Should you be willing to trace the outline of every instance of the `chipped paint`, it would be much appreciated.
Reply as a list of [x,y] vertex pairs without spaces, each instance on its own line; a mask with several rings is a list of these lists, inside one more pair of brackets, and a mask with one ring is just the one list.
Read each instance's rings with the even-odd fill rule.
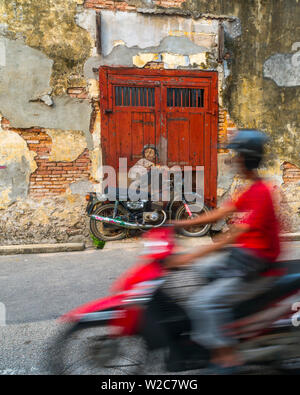
[[0,210],[3,209],[7,208],[7,207],[11,202],[11,196],[12,188],[10,187],[8,188],[0,190]]
[[93,137],[93,150],[90,151],[91,165],[91,178],[95,180],[96,182],[100,182],[102,179],[102,173],[101,169],[102,165],[102,161],[101,138],[101,121],[100,112],[98,111],[96,115],[96,119],[95,119],[92,137]]
[[133,56],[133,63],[136,67],[143,68],[147,63],[152,62],[163,62],[166,68],[173,68],[175,69],[179,67],[198,66],[201,68],[207,68],[207,57],[206,53],[198,53],[190,56],[186,55],[182,55],[171,53],[160,53],[162,54],[154,53],[140,53],[140,54]]
[[42,127],[48,129],[52,129],[71,130],[81,130],[85,132],[88,140],[89,133],[90,117],[92,111],[90,103],[86,100],[81,100],[64,95],[58,97],[53,94],[47,100],[50,106],[41,101],[41,97],[48,95],[51,91],[50,81],[52,69],[54,66],[53,61],[41,52],[25,45],[20,41],[15,41],[0,37],[0,42],[4,43],[6,51],[6,67],[0,67],[0,92],[5,92],[5,95],[0,94],[0,110],[4,117],[8,119],[12,127],[19,128],[29,128],[33,126]]
[[125,44],[126,43],[122,40],[114,40],[113,43],[113,47],[120,46],[120,45],[124,46]]
[[130,13],[121,11],[101,10],[101,35],[102,39],[101,44],[104,58],[112,52],[116,41],[122,40],[127,48],[137,47],[143,49],[151,47],[159,46],[163,39],[169,36],[176,36],[180,35],[199,42],[205,41],[209,45],[213,44],[215,40],[215,36],[218,31],[218,22],[215,20],[208,20],[203,18],[197,19],[187,18],[176,16],[145,15],[137,13]]
[[166,53],[162,53],[162,60],[164,63],[166,68],[177,69],[175,68],[182,67],[188,67],[190,62],[189,57],[187,56],[175,54]]
[[96,100],[99,99],[100,90],[99,89],[99,82],[95,79],[89,79],[88,82],[88,90],[89,98]]
[[217,44],[217,34],[198,32],[174,31],[169,31],[169,35],[172,36],[181,37],[183,36],[187,37],[193,42],[197,45],[205,47],[208,49],[210,49],[216,46]]
[[5,11],[0,13],[0,24],[6,24],[5,36],[9,38],[22,40],[28,46],[39,49],[52,60],[54,64],[51,77],[51,86],[56,95],[62,95],[72,84],[72,77],[77,77],[76,86],[81,79],[81,84],[85,85],[85,81],[80,76],[84,61],[90,56],[93,44],[93,40],[90,33],[76,24],[75,19],[78,5],[83,4],[84,0],[1,0]]
[[26,143],[19,134],[9,130],[3,130],[0,125],[0,157],[1,165],[5,165],[7,167],[1,170],[0,177],[0,208],[7,207],[11,202],[15,201],[19,198],[23,198],[27,197],[30,175],[36,170],[37,165],[34,159],[36,153],[30,151]]
[[141,68],[145,66],[148,63],[152,61],[160,61],[160,57],[159,54],[153,53],[139,53],[138,55],[134,56],[133,57],[133,65],[134,65]]
[[102,152],[100,148],[95,148],[94,150],[90,152],[90,156],[92,164],[91,169],[91,178],[97,182],[99,182],[101,181],[103,177],[102,170]]
[[266,60],[263,66],[263,73],[265,78],[269,78],[273,80],[279,87],[287,87],[300,86],[300,51],[299,51],[292,55],[290,54],[276,54],[272,56]]
[[1,162],[8,166],[12,163],[17,162],[21,162],[25,159],[29,164],[30,171],[32,172],[36,170],[37,166],[34,160],[35,153],[29,150],[25,141],[16,133],[12,131],[0,129],[0,154]]
[[86,149],[87,145],[86,139],[84,133],[80,131],[68,131],[68,132],[60,130],[49,130],[45,130],[52,140],[52,146],[49,158],[49,161],[64,161],[71,162],[77,159],[80,154]]
[[189,57],[189,61],[192,66],[197,65],[197,66],[206,65],[207,63],[207,58],[206,53],[197,53],[199,54],[190,55]]

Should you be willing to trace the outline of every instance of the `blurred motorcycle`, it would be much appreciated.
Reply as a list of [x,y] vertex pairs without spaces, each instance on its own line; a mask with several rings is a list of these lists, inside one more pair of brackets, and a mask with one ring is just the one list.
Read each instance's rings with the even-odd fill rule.
[[[144,370],[155,350],[163,350],[161,360],[153,363],[150,368],[151,372],[160,362],[166,372],[175,372],[207,368],[211,354],[206,348],[194,343],[191,339],[191,322],[183,306],[166,293],[163,286],[168,276],[164,263],[169,256],[174,253],[176,246],[173,227],[162,227],[150,230],[144,237],[145,254],[141,256],[140,261],[113,284],[110,295],[104,298],[92,301],[67,313],[60,318],[62,333],[55,338],[49,354],[51,372],[57,374],[89,374],[107,371],[107,374],[128,374],[149,373]],[[300,299],[300,274],[286,275],[279,269],[270,269],[273,277],[277,271],[278,279],[271,289],[251,300],[240,303],[234,307],[234,321],[225,330],[238,340],[238,347],[247,366],[251,364],[269,366],[282,372],[293,373],[300,373],[300,322],[295,307]],[[264,275],[270,274],[269,270]]]

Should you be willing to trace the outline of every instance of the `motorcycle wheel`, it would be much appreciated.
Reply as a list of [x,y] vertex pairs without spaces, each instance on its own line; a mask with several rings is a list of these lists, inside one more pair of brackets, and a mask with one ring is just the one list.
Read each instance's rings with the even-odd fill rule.
[[77,324],[63,330],[54,340],[48,351],[48,369],[51,374],[60,375],[93,375],[106,374],[110,375],[114,374],[123,375],[139,374],[141,372],[146,356],[147,351],[141,338],[139,337],[119,337],[113,338],[109,336],[107,327],[98,327],[92,324],[88,325],[83,325]]
[[[180,229],[179,232],[183,235],[189,237],[201,237],[207,234],[211,228],[211,224],[206,224],[202,225],[195,225]],[[175,216],[175,220],[181,220],[192,219],[199,216],[201,214],[209,212],[209,209],[205,206],[203,206],[203,209],[199,212],[201,213],[193,213],[191,218],[188,214],[184,205],[181,205],[176,212]]]
[[[93,235],[97,238],[104,241],[109,241],[120,240],[126,238],[128,233],[128,230],[124,228],[120,228],[106,224],[105,224],[92,218],[90,220],[90,229]],[[108,203],[97,208],[92,214],[108,217],[112,217],[114,210],[114,204]],[[124,209],[119,206],[117,210],[117,216],[120,215],[124,216],[126,213]]]
[[272,366],[277,370],[277,372],[283,375],[300,375],[300,344],[299,329],[296,327],[294,327],[284,334],[286,339],[292,338],[290,342],[287,340],[286,348],[279,352],[274,362],[273,360]]
[[289,359],[283,361],[276,366],[278,372],[284,375],[299,375],[300,373],[300,357],[297,358]]

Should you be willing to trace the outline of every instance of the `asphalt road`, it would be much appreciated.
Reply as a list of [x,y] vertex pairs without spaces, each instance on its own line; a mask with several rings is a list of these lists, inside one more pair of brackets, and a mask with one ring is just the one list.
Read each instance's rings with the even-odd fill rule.
[[124,251],[116,250],[113,251],[89,250],[84,252],[26,255],[0,257],[0,301],[6,305],[7,324],[16,324],[54,319],[70,309],[90,300],[102,297],[106,295],[112,282],[135,261],[138,250],[133,249]]
[[107,294],[110,286],[115,279],[135,261],[139,250],[135,248],[124,247],[123,249],[105,250],[87,250],[82,252],[5,256],[0,256],[0,302],[6,306],[6,326],[0,327],[0,374],[39,374],[48,373],[45,362],[49,341],[59,332],[59,326],[56,321],[59,316],[71,309],[90,300],[103,297]]
[[[58,329],[56,318],[67,311],[83,303],[106,295],[112,282],[125,270],[134,263],[139,252],[139,249],[125,246],[117,249],[89,250],[82,252],[47,254],[4,256],[0,256],[0,302],[6,306],[6,326],[0,327],[0,374],[37,374],[48,373],[47,368],[44,362],[49,341]],[[285,258],[291,260],[288,265],[290,272],[300,272],[300,241],[286,244]],[[121,373],[118,371],[111,371],[111,373]]]

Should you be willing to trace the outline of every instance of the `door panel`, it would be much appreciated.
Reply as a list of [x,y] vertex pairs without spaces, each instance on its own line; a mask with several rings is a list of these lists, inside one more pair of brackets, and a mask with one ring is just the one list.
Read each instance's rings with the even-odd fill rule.
[[112,166],[117,170],[119,166],[119,158],[127,158],[128,167],[133,166],[138,160],[142,158],[142,152],[144,145],[149,144],[155,145],[155,114],[130,111],[115,111],[109,118],[109,136],[108,143],[109,147],[106,147],[106,151],[105,159],[106,163]]
[[181,165],[179,166],[189,165],[189,153],[190,147],[189,143],[190,127],[189,117],[188,114],[181,113],[180,116],[176,116],[176,113],[172,113],[167,115],[167,139],[168,143],[167,160],[167,166]]
[[105,149],[106,153],[110,151],[105,157],[106,164],[112,165],[115,169],[119,169],[119,158],[127,158],[127,163],[129,168],[133,166],[138,160],[142,158],[142,151],[145,144],[155,144],[156,128],[156,113],[155,109],[156,97],[156,87],[143,85],[143,78],[133,84],[132,81],[122,80],[119,76],[117,80],[112,79],[108,85],[110,114],[110,121],[108,131],[109,136],[108,141],[110,146]]
[[205,115],[202,113],[198,114],[188,113],[172,113],[167,115],[167,139],[168,143],[167,154],[167,165],[170,166],[176,165],[185,166],[204,166],[204,123]]
[[216,148],[217,140],[218,107],[217,100],[217,73],[182,70],[148,70],[129,68],[113,68],[104,66],[100,68],[101,114],[101,138],[104,164],[113,165],[117,170],[119,157],[127,157],[129,167],[133,166],[141,157],[143,147],[147,144],[154,144],[158,149],[160,156],[160,164],[165,164],[170,167],[176,165],[183,166],[204,166],[205,176],[205,201],[211,206],[216,205],[217,152]]
[[151,113],[145,113],[137,112],[139,113],[132,112],[131,135],[132,144],[131,147],[131,153],[130,158],[128,155],[128,164],[131,168],[138,160],[142,158],[142,153],[143,147],[147,144],[151,144],[155,145],[155,114]]
[[193,166],[204,166],[204,156],[205,136],[205,132],[204,134],[205,129],[204,125],[205,121],[205,113],[191,113],[190,116],[190,153],[189,151],[190,157],[190,164]]
[[143,128],[144,126],[143,133],[143,146],[147,144],[154,144],[155,146],[156,140],[156,118],[154,113],[145,113],[144,115],[144,119]]

